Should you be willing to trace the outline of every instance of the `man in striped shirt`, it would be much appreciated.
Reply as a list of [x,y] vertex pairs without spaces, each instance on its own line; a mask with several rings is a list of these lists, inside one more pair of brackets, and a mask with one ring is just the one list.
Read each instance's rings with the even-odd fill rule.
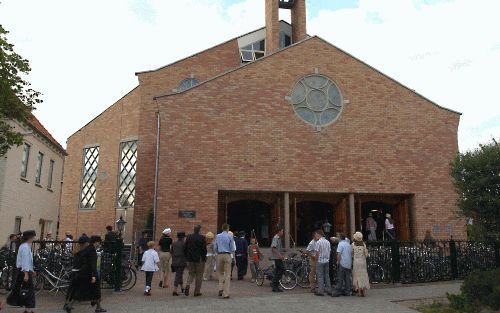
[[315,296],[324,296],[325,290],[327,294],[331,294],[332,291],[331,286],[329,274],[329,263],[331,248],[330,242],[324,238],[324,234],[322,230],[317,230],[315,233],[315,237],[316,243],[315,247],[317,264],[316,267],[317,289]]

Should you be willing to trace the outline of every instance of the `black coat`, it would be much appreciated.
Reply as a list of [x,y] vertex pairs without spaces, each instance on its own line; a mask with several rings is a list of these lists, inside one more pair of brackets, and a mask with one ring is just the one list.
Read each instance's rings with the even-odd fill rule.
[[[97,267],[97,254],[94,245],[90,245],[75,254],[73,269],[79,269],[79,271],[74,271],[72,281],[67,296],[69,300],[88,301],[101,299],[100,282]],[[92,283],[92,277],[96,277],[96,282]]]
[[205,237],[199,234],[196,233],[188,235],[186,241],[184,250],[187,262],[199,263],[200,262],[206,262],[207,249],[206,248],[206,241]]

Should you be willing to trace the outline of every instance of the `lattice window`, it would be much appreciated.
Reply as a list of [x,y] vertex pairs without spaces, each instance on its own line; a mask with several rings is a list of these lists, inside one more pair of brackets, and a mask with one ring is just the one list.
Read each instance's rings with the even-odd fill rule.
[[137,154],[137,141],[128,141],[121,143],[120,149],[121,153],[121,158],[118,188],[118,207],[134,207],[135,201],[135,188],[136,176]]
[[95,208],[96,198],[96,185],[98,168],[99,152],[99,146],[84,148],[83,168],[82,173],[82,184],[80,206],[82,208],[88,209]]

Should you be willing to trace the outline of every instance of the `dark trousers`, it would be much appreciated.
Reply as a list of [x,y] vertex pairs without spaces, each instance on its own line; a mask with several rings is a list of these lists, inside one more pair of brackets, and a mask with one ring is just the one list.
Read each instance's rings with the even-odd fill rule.
[[352,270],[344,267],[339,264],[338,267],[338,279],[335,292],[338,294],[349,295],[351,295],[352,291]]
[[138,253],[137,264],[138,266],[142,266],[142,261],[143,253]]
[[248,258],[246,255],[242,255],[238,256],[237,254],[236,259],[236,263],[238,275],[238,279],[242,280],[247,273],[248,263]]
[[275,265],[275,272],[273,277],[272,284],[273,289],[279,288],[279,282],[281,279],[283,275],[285,270],[283,260],[279,259],[275,260],[274,259]]
[[175,268],[175,272],[174,287],[183,286],[183,276],[185,268],[184,266],[176,266]]
[[[29,271],[28,277],[29,277],[27,282],[24,282],[24,272],[22,272],[20,268],[17,268],[15,276],[14,281],[11,292],[7,298],[7,304],[13,306],[17,306],[24,307],[27,309],[31,309],[35,308],[35,294],[33,278],[33,273]],[[28,291],[26,298],[20,297],[21,289],[27,289]]]
[[153,276],[155,272],[147,271],[145,272],[146,280],[146,287],[150,287],[152,286],[152,282]]

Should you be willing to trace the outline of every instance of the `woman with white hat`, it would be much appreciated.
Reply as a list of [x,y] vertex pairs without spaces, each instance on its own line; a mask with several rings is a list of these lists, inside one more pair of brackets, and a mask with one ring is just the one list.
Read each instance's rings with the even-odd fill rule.
[[353,285],[354,289],[358,292],[358,295],[364,297],[365,295],[365,291],[370,288],[369,280],[367,270],[367,266],[366,259],[368,256],[368,251],[364,242],[363,241],[363,236],[361,232],[356,232],[353,236],[353,241],[352,245],[353,251],[353,269],[352,267]]
[[170,228],[166,228],[162,233],[162,237],[159,241],[159,247],[160,269],[160,281],[159,286],[165,288],[169,288],[169,282],[168,278],[170,269],[171,253],[171,247],[173,242],[170,236],[171,236],[172,231]]
[[394,221],[391,217],[391,214],[387,213],[386,215],[385,226],[385,231],[387,235],[388,235],[390,240],[395,240],[396,238],[394,223]]

